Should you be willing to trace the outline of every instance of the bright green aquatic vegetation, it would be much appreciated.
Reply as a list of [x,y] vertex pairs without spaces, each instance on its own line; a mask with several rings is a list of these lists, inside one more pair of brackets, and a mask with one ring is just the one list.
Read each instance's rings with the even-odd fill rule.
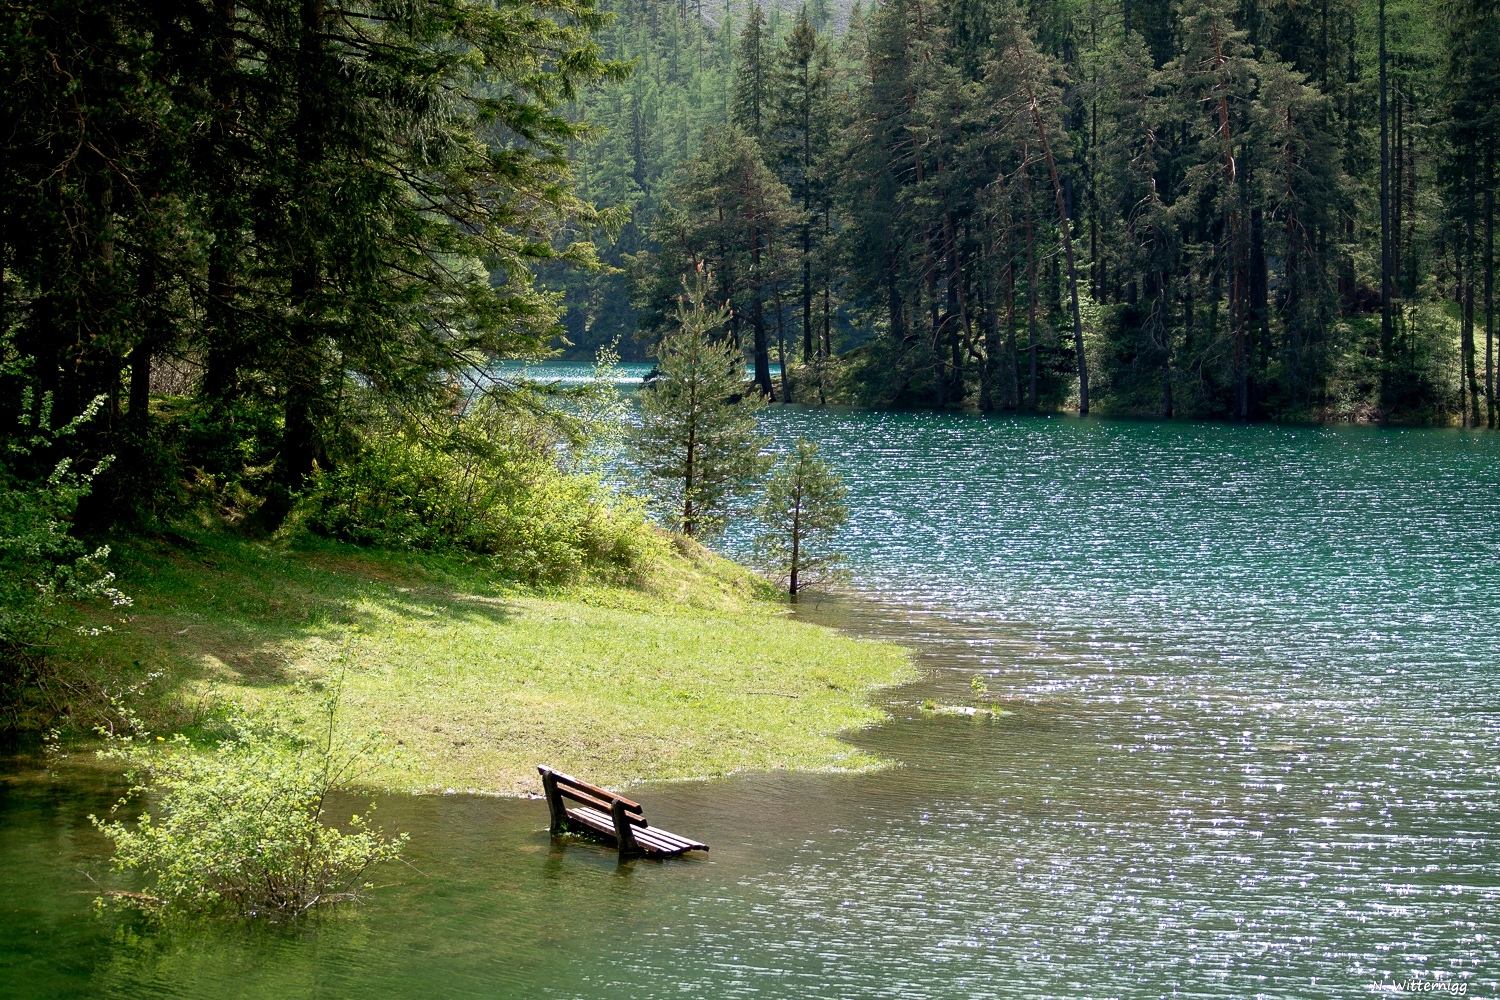
[[185,913],[294,919],[320,907],[357,902],[374,884],[365,880],[372,867],[398,861],[407,836],[385,837],[366,815],[327,816],[330,795],[357,780],[373,762],[378,738],[343,739],[335,728],[337,697],[332,695],[326,708],[328,724],[321,743],[276,730],[265,721],[236,720],[230,736],[206,752],[179,733],[171,739],[147,734],[115,737],[99,752],[102,759],[125,764],[133,792],[150,792],[152,809],[142,812],[125,798],[104,817],[92,817],[95,827],[113,843],[113,868],[145,877],[147,891],[106,894],[100,899],[159,913]]

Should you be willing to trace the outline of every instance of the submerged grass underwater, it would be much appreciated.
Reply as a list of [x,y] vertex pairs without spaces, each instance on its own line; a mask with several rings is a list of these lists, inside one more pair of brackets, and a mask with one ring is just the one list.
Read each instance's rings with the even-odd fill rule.
[[189,542],[128,545],[114,560],[124,590],[136,600],[131,619],[101,639],[75,640],[63,654],[88,672],[144,679],[140,697],[156,727],[208,732],[234,711],[267,712],[295,726],[313,726],[329,687],[343,679],[340,728],[351,735],[378,729],[396,752],[393,763],[365,777],[368,785],[413,791],[459,790],[525,795],[538,789],[535,764],[544,763],[607,783],[707,777],[749,770],[867,769],[880,763],[836,738],[837,732],[878,722],[883,714],[866,700],[870,689],[910,679],[912,667],[906,651],[791,620],[746,571],[692,543],[683,543],[644,572],[638,586],[587,586],[541,591],[498,580],[473,563],[331,545],[301,547],[204,532]]

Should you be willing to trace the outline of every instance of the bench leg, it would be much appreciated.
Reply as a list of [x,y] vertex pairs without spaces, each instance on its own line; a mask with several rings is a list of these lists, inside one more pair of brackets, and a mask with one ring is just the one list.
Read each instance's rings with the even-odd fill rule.
[[635,839],[632,826],[626,816],[624,804],[618,798],[612,802],[611,813],[617,839],[618,850],[621,857],[645,853],[639,847]]
[[568,825],[566,810],[561,796],[558,790],[555,776],[551,771],[538,767],[541,774],[544,791],[548,804],[550,815],[550,829],[553,836],[567,831]]

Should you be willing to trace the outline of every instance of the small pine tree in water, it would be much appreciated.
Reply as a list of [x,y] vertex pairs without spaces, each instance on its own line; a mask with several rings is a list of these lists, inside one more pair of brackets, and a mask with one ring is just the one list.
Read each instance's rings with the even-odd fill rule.
[[114,843],[113,865],[117,870],[140,872],[152,880],[148,893],[108,893],[119,901],[151,909],[237,916],[294,917],[319,907],[358,900],[371,885],[364,878],[373,865],[399,859],[408,837],[388,838],[370,825],[368,815],[353,815],[343,830],[323,822],[330,793],[355,779],[375,762],[373,741],[342,748],[335,740],[336,693],[328,699],[326,738],[311,744],[285,732],[243,720],[236,722],[233,735],[211,752],[202,752],[180,734],[170,739],[145,735],[117,737],[99,756],[127,763],[133,794],[145,792],[159,796],[159,814],[142,813],[134,827],[90,816],[95,826]]
[[795,597],[803,589],[830,585],[843,578],[844,556],[833,547],[836,532],[848,521],[847,490],[838,474],[819,456],[816,444],[800,438],[792,452],[781,459],[768,480],[764,497],[757,512],[764,529],[755,539],[755,560]]
[[765,440],[758,432],[756,415],[765,401],[745,377],[745,361],[740,349],[719,334],[728,318],[727,308],[712,308],[706,304],[707,277],[701,269],[677,304],[676,327],[665,334],[656,349],[657,373],[640,392],[642,422],[631,444],[653,498],[668,511],[673,526],[688,536],[712,535],[721,529],[735,507],[762,476],[766,462],[761,453]]

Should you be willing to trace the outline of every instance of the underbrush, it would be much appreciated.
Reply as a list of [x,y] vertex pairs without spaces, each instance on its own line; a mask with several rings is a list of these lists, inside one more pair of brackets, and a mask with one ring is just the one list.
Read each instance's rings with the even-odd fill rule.
[[534,584],[560,584],[594,573],[610,580],[624,578],[658,547],[637,504],[608,490],[595,475],[564,472],[544,456],[521,454],[487,455],[481,460],[404,436],[377,441],[358,459],[320,477],[304,499],[304,525],[318,535],[372,548],[467,552],[486,557],[495,571]]
[[52,396],[46,392],[37,399],[29,386],[23,391],[17,426],[0,439],[0,735],[23,729],[26,720],[55,710],[65,683],[46,658],[56,637],[71,630],[84,637],[94,637],[109,629],[111,619],[103,618],[79,626],[72,609],[79,605],[106,606],[116,611],[130,606],[131,600],[114,585],[114,574],[106,567],[109,546],[88,546],[69,530],[78,507],[111,460],[105,457],[86,471],[79,471],[71,457],[56,457],[83,426],[98,414],[105,400],[97,397],[81,414],[55,428],[52,423]]
[[421,423],[385,418],[369,420],[355,453],[317,477],[300,505],[301,524],[318,535],[372,548],[467,553],[483,557],[491,570],[534,585],[557,585],[589,578],[617,581],[629,579],[662,548],[640,503],[609,488],[589,458],[597,427],[565,410],[528,408],[483,396]]

